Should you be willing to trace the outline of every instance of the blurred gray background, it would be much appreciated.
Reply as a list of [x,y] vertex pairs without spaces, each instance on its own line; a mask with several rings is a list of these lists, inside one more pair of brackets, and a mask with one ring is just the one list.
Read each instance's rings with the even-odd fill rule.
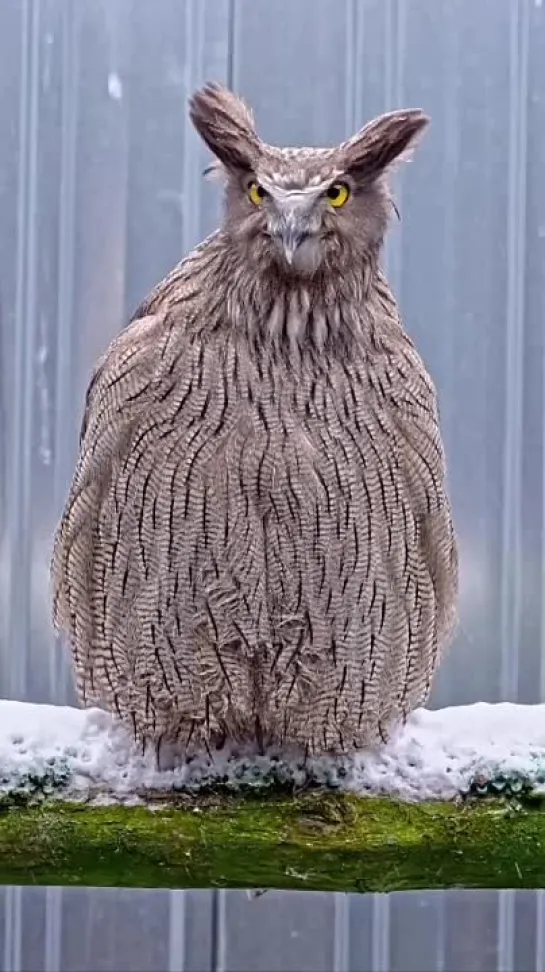
[[[423,107],[433,124],[396,186],[402,223],[392,229],[385,257],[406,323],[438,385],[454,510],[461,543],[462,596],[460,632],[435,684],[432,706],[507,699],[531,704],[545,699],[545,506],[543,420],[545,387],[545,8],[538,0],[0,0],[0,697],[43,702],[73,702],[67,656],[53,641],[49,620],[48,569],[52,535],[73,469],[83,398],[93,363],[151,286],[218,222],[220,193],[200,176],[208,157],[186,118],[188,93],[208,78],[226,82],[252,102],[263,137],[284,144],[326,144],[338,141],[379,112],[397,107]],[[5,890],[0,916],[0,968],[4,942],[4,969],[111,968],[153,969],[172,968],[499,969],[544,967],[542,900],[528,895],[426,895],[355,899],[333,896],[266,896],[251,902],[237,894]],[[197,914],[188,936],[183,922]],[[460,914],[474,931],[461,931]]]

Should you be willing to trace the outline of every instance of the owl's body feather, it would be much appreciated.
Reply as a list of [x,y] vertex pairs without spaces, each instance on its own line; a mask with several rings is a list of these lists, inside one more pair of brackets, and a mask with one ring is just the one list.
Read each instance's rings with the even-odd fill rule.
[[[255,236],[251,259],[241,258],[245,238],[225,227],[199,246],[152,294],[99,362],[88,392],[78,465],[56,539],[52,568],[55,624],[69,634],[80,700],[116,712],[140,740],[190,749],[229,738],[300,744],[313,752],[338,752],[375,743],[426,699],[440,654],[454,627],[457,586],[457,564],[434,387],[399,319],[395,303],[367,240],[366,259],[336,275],[327,261],[293,274],[267,254],[264,241]],[[306,159],[304,150],[284,157],[285,166],[332,165],[327,154]]]

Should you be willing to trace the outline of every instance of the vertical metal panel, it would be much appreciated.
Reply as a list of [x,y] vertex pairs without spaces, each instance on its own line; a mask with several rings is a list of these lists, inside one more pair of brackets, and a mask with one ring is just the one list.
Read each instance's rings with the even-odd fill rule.
[[528,100],[527,111],[526,242],[525,277],[525,313],[526,339],[524,349],[523,414],[523,430],[525,446],[523,453],[522,547],[523,551],[521,580],[523,607],[520,632],[521,644],[520,690],[523,698],[533,702],[545,699],[545,451],[544,434],[545,394],[545,222],[545,194],[543,190],[543,173],[545,169],[545,101],[543,94],[545,83],[545,11],[541,2],[534,0],[529,10]]
[[168,969],[170,947],[168,892],[155,892],[105,889],[99,893],[93,890],[64,890],[59,963],[58,968],[67,968],[76,972],[91,969],[112,972],[124,968],[153,972]]
[[7,887],[0,890],[0,899],[3,905],[3,931],[2,948],[3,972],[18,972],[22,969],[21,956],[24,924],[22,911],[23,889],[16,887]]
[[394,894],[391,899],[390,916],[390,962],[387,968],[393,972],[429,972],[444,968],[445,929],[444,922],[444,896],[440,894],[425,894],[416,892],[409,895]]
[[216,972],[228,972],[233,969],[242,972],[279,972],[296,969],[300,972],[330,972],[334,967],[335,896],[317,893],[302,894],[270,891],[258,897],[250,897],[243,891],[219,891],[220,907]]
[[234,17],[232,75],[233,88],[252,102],[261,135],[269,141],[287,145],[326,145],[340,140],[347,134],[346,101],[346,58],[351,5],[345,2],[335,3],[330,0],[277,0],[272,4],[266,0],[234,0]]
[[[403,173],[401,240],[402,264],[397,292],[406,324],[415,339],[438,385],[455,513],[460,536],[462,567],[461,631],[435,685],[435,705],[501,698],[501,688],[516,694],[516,664],[507,674],[502,663],[502,606],[504,593],[510,594],[505,530],[516,520],[513,503],[503,506],[506,463],[506,426],[507,314],[509,170],[509,101],[512,96],[512,21],[519,7],[508,0],[483,3],[478,18],[468,4],[444,0],[431,8],[424,2],[409,5],[405,20],[403,100],[408,104],[420,104],[430,112],[433,123],[412,166]],[[516,663],[518,648],[516,639],[510,648]],[[493,38],[488,24],[492,16],[495,24]]]
[[[183,893],[183,917],[179,903],[171,903],[170,914],[171,942],[176,933],[183,941],[183,947],[178,949],[176,960],[178,965],[171,964],[172,972],[179,968],[185,972],[210,972],[215,966],[215,940],[214,933],[217,898],[217,892],[205,890],[198,891],[173,892],[172,897],[178,900]],[[175,922],[178,927],[178,933],[173,928]],[[174,959],[171,953],[170,962]]]
[[129,158],[126,239],[126,304],[133,310],[153,285],[194,245],[216,226],[219,218],[219,189],[203,179],[202,173],[207,159],[206,149],[190,124],[187,113],[187,98],[192,91],[206,80],[227,81],[229,58],[229,6],[225,0],[210,5],[194,0],[162,0],[159,17],[156,5],[133,2],[128,28],[131,35],[130,66],[126,84],[129,107]]
[[[94,361],[153,283],[217,223],[220,193],[200,177],[207,155],[187,120],[186,98],[206,78],[228,81],[251,101],[264,137],[285,144],[328,144],[339,140],[380,111],[404,105],[424,107],[433,123],[412,164],[395,177],[402,222],[392,228],[384,258],[406,322],[438,385],[462,560],[461,631],[437,678],[432,705],[510,698],[532,703],[545,698],[545,458],[543,427],[545,396],[545,98],[545,5],[536,0],[274,0],[156,0],[2,0],[0,13],[0,697],[60,702],[73,700],[67,656],[53,642],[49,622],[47,573],[51,536],[73,468],[84,392]],[[78,892],[5,889],[0,904],[0,961],[5,969],[43,968],[228,969],[242,968],[436,969],[543,968],[544,904],[529,894],[370,896],[265,895],[257,899],[217,892]]]

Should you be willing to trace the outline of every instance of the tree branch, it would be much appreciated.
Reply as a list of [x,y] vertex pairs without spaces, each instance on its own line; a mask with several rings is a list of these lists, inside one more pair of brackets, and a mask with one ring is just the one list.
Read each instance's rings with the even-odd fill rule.
[[18,803],[5,797],[0,803],[0,883],[150,887],[258,887],[355,892],[447,888],[457,886],[487,888],[545,887],[545,818],[538,798],[526,806],[496,799],[465,803],[407,804],[387,799],[308,793],[303,795],[231,797],[224,795],[195,798],[180,797],[158,807],[101,806],[61,802],[47,798],[35,805]]

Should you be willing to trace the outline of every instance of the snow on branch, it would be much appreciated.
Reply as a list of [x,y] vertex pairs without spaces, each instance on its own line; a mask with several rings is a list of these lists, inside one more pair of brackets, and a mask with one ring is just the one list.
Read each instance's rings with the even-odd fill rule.
[[314,784],[362,795],[385,795],[412,802],[450,800],[467,794],[545,792],[545,705],[488,704],[482,703],[434,711],[418,710],[387,747],[341,759],[325,758],[303,760],[301,754],[269,752],[264,756],[231,748],[197,758],[173,772],[157,772],[153,754],[141,755],[123,729],[103,711],[0,701],[0,796],[58,796],[64,799],[86,799],[132,803],[175,791],[194,793],[216,787],[237,791],[249,786],[260,790],[269,786],[303,787]]

